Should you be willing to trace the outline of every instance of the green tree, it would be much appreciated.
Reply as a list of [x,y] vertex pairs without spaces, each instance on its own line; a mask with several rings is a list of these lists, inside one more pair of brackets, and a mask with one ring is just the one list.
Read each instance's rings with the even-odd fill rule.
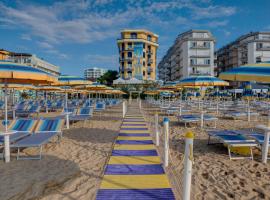
[[104,75],[97,79],[98,82],[102,84],[104,84],[110,86],[113,84],[113,80],[116,80],[118,77],[118,72],[114,70],[108,70]]

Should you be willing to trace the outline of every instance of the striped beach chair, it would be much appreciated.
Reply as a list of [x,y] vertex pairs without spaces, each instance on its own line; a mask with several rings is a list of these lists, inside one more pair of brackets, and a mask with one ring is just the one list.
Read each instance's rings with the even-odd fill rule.
[[[38,159],[40,160],[42,156],[42,146],[50,142],[53,138],[57,136],[58,138],[58,142],[59,142],[62,136],[62,128],[64,121],[63,119],[57,118],[48,118],[46,119],[40,119],[36,127],[34,134],[32,134],[18,141],[11,145],[11,148],[17,148],[17,160],[24,159]],[[39,149],[39,153],[38,156],[28,156],[20,157],[20,149],[23,148],[28,148],[30,147],[34,148],[34,147]]]

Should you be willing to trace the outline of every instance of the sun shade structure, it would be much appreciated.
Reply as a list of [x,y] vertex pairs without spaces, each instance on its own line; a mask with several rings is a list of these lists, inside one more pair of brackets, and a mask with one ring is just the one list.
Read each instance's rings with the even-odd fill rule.
[[8,162],[10,161],[9,136],[8,129],[7,102],[7,94],[8,84],[12,83],[13,84],[51,84],[57,81],[57,77],[53,75],[36,68],[28,66],[10,62],[0,62],[0,83],[4,83],[5,85],[5,116],[4,120],[5,130],[4,136],[5,140],[5,161]]
[[191,76],[193,77],[188,77],[180,80],[177,84],[177,86],[199,86],[203,87],[214,86],[229,86],[229,83],[218,78],[211,76]]
[[55,84],[53,85],[62,86],[69,86],[84,85],[91,84],[92,82],[83,78],[76,76],[62,75],[58,77],[58,82]]
[[4,84],[0,84],[0,88],[2,89],[5,88],[9,89],[22,90],[35,90],[36,88],[37,87],[31,84],[10,84],[6,85]]
[[26,84],[39,84],[44,83],[44,84],[48,83],[52,83],[57,81],[57,77],[41,70],[39,69],[24,65],[15,63],[4,62],[0,62],[0,83],[5,83]]
[[244,65],[239,67],[234,68],[226,72],[221,73],[219,76],[220,79],[231,81],[254,81],[262,83],[270,83],[270,62],[264,62],[266,63],[261,63]]

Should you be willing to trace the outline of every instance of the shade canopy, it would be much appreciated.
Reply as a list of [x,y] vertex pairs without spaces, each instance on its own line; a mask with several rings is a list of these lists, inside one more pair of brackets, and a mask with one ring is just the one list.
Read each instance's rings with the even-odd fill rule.
[[8,62],[0,62],[0,83],[5,83],[34,84],[41,84],[41,83],[45,84],[52,83],[57,81],[57,77],[53,75],[36,68],[16,63]]
[[221,73],[219,76],[219,78],[224,79],[222,80],[237,81],[254,81],[262,83],[270,83],[270,62],[266,62],[264,63],[250,64],[234,68],[226,72]]
[[42,91],[52,91],[50,92],[55,91],[59,91],[63,89],[61,87],[53,86],[39,86],[41,87],[36,87],[35,90]]
[[229,84],[229,83],[218,78],[211,76],[192,76],[180,80],[177,84],[177,86],[202,86],[200,87],[206,86],[204,87],[211,86],[228,86]]
[[83,78],[76,76],[62,75],[58,77],[58,82],[55,84],[53,85],[62,86],[69,86],[84,85],[91,84],[92,82]]
[[0,88],[2,88],[2,89],[6,87],[8,89],[23,90],[32,90],[36,89],[36,86],[35,86],[31,84],[10,84],[6,85],[4,84],[0,84]]

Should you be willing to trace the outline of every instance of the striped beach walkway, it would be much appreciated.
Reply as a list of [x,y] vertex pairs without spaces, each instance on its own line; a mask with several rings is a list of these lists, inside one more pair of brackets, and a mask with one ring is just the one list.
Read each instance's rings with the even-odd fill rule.
[[134,200],[170,199],[175,199],[167,177],[165,173],[155,147],[144,119],[139,111],[138,106],[130,108],[128,113],[123,121],[119,134],[115,142],[115,145],[108,163],[106,167],[104,176],[96,198],[98,200],[129,200],[136,199]]

